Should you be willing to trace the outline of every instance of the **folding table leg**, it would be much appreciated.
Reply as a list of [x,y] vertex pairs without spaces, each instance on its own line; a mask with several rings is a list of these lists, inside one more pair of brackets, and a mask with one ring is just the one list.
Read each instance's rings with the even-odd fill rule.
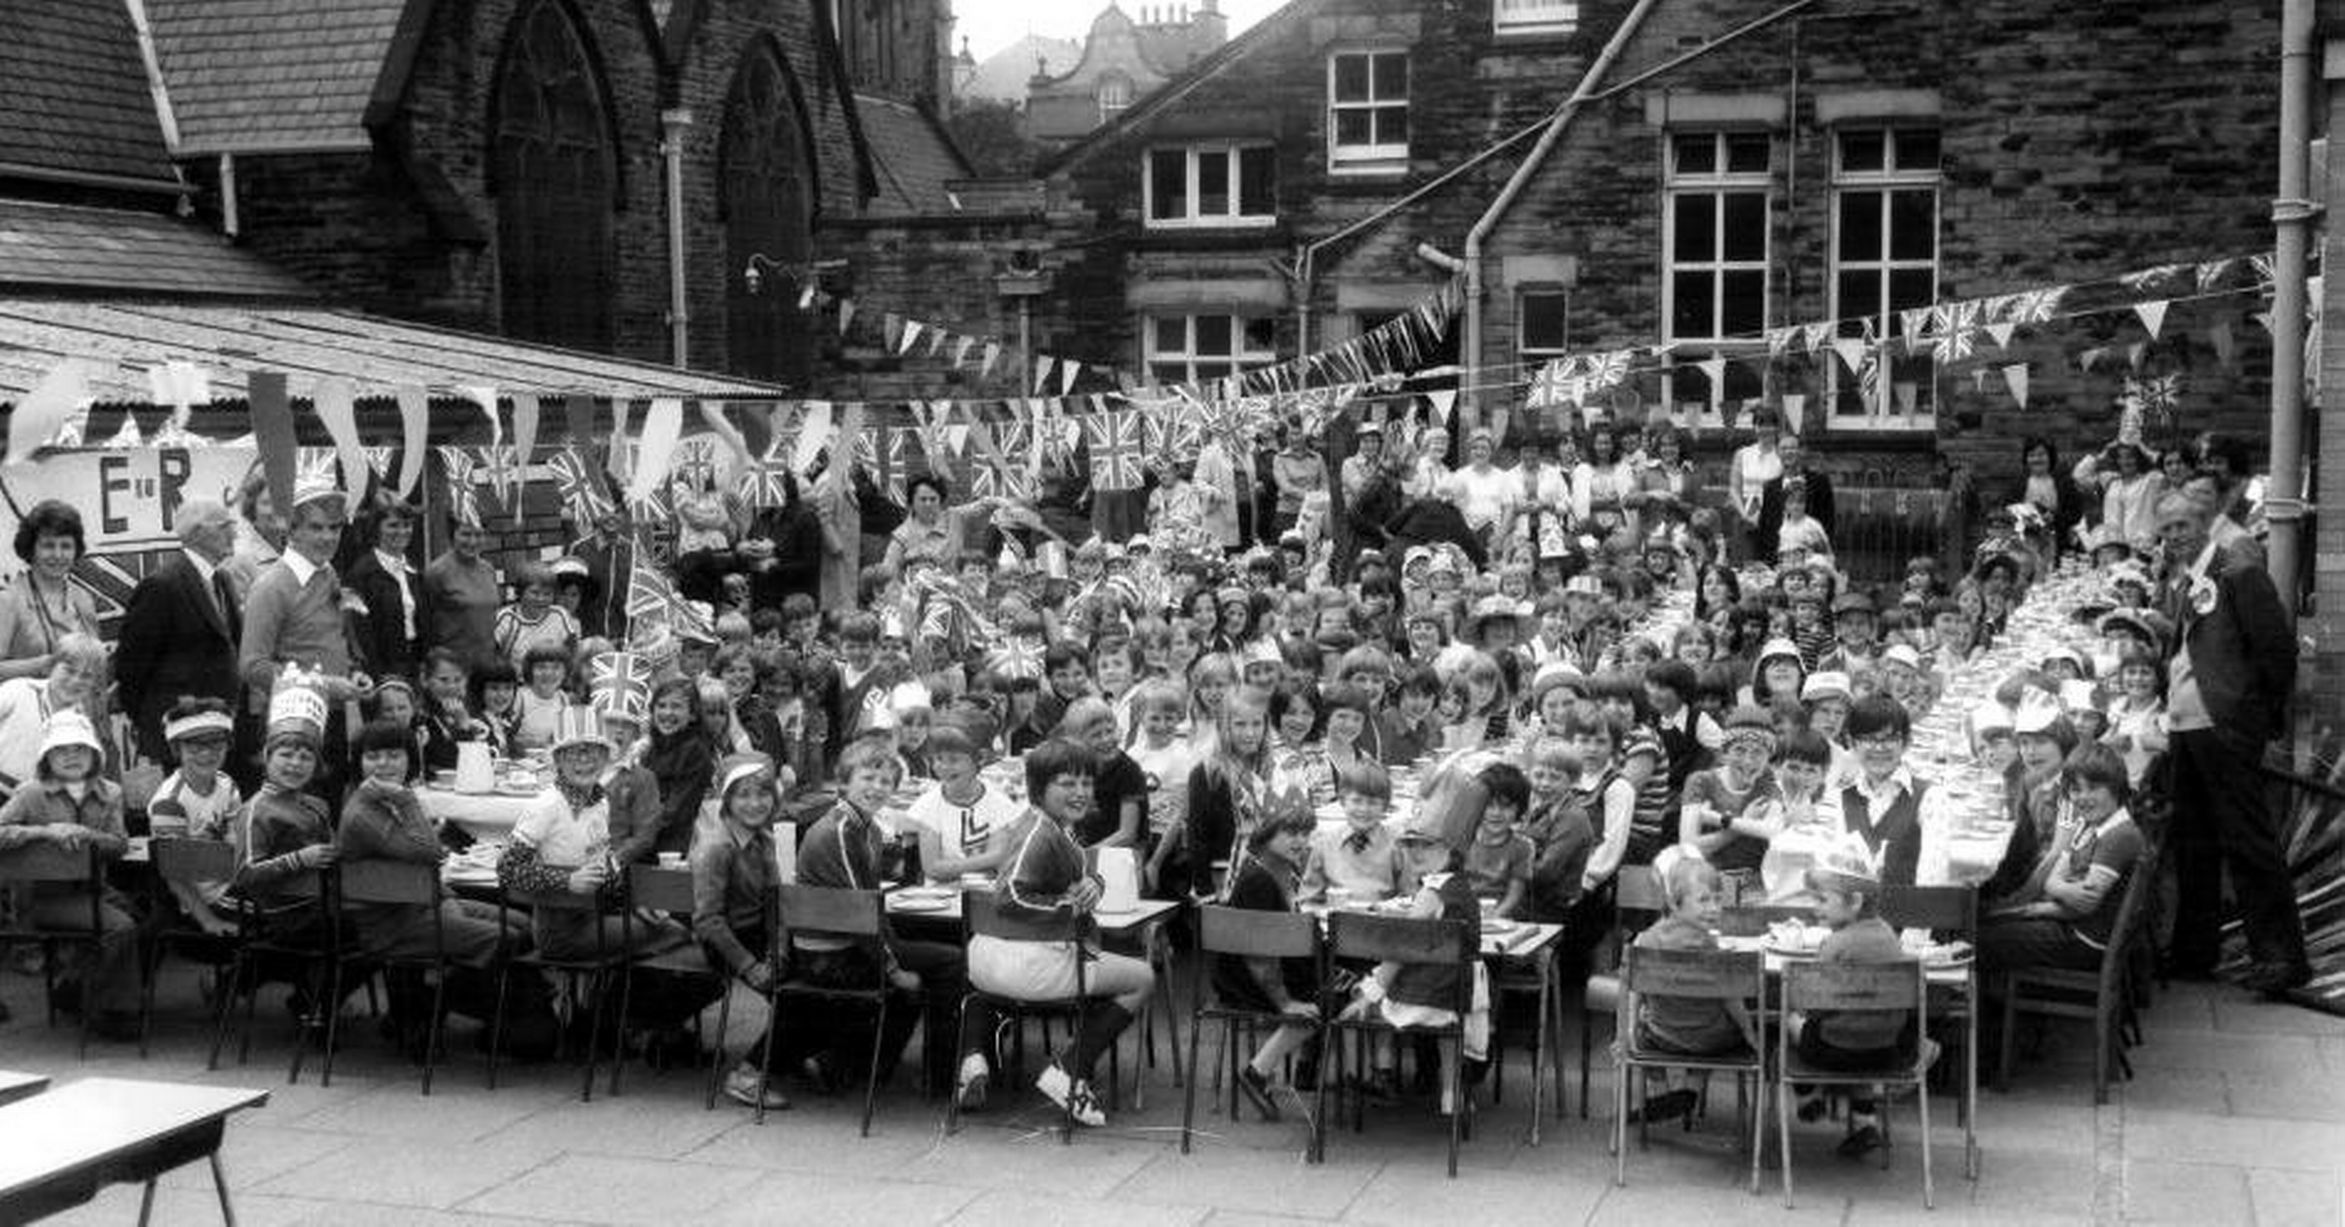
[[216,1147],[209,1157],[210,1165],[214,1179],[216,1192],[221,1208],[223,1220],[226,1227],[235,1227],[236,1219],[219,1151]]
[[138,1222],[139,1227],[146,1227],[150,1220],[157,1187],[157,1179],[149,1177],[143,1184]]

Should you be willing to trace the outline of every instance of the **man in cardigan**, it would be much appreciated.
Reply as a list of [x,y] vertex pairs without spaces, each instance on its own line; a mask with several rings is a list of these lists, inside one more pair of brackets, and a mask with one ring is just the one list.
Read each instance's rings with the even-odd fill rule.
[[2276,995],[2305,982],[2309,972],[2302,928],[2282,842],[2282,820],[2258,771],[2266,744],[2282,731],[2295,673],[2296,645],[2288,611],[2269,573],[2259,564],[2215,541],[2210,507],[2186,493],[2172,493],[2159,500],[2156,517],[2170,577],[2165,599],[2178,630],[2169,686],[2179,898],[2168,962],[2174,975],[2206,976],[2218,956],[2223,871],[2227,867],[2252,964],[2243,982],[2252,989]]
[[[328,765],[341,762],[342,702],[352,690],[362,694],[372,686],[364,674],[355,674],[343,616],[343,598],[338,577],[331,563],[347,523],[344,494],[329,483],[305,480],[296,491],[283,554],[262,571],[246,598],[238,669],[248,693],[260,704],[251,714],[263,712],[281,672],[290,666],[325,677],[336,692],[330,694],[326,752],[320,755],[320,776],[328,775]],[[248,721],[248,730],[257,730],[257,722]]]

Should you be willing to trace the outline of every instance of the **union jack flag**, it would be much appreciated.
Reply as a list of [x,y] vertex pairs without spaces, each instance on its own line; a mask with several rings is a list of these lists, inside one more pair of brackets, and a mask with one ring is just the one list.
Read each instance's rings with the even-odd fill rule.
[[631,566],[625,609],[631,620],[656,619],[664,622],[672,631],[681,634],[689,630],[705,634],[713,630],[710,622],[697,605],[682,598],[666,575],[655,567],[644,565],[641,559],[643,552],[639,544],[636,562]]
[[689,483],[690,488],[696,492],[707,490],[715,480],[718,440],[713,434],[704,433],[688,436],[679,441],[674,452],[671,472],[673,480]]
[[458,524],[478,528],[483,524],[475,475],[479,462],[469,449],[451,446],[438,448],[445,480],[446,493],[452,517]]
[[1106,410],[1081,419],[1090,452],[1093,486],[1102,490],[1127,490],[1139,488],[1143,483],[1142,465],[1143,441],[1138,413],[1130,410]]
[[979,422],[972,426],[971,441],[981,454],[982,462],[971,464],[971,485],[973,493],[981,497],[1023,498],[1028,496],[1027,468],[1025,458],[1029,433],[1024,424],[1005,422]]
[[779,507],[787,502],[790,471],[788,458],[795,445],[794,438],[786,440],[778,436],[769,444],[762,457],[745,465],[737,483],[738,492],[750,506],[757,508]]
[[1021,636],[1012,638],[988,657],[987,668],[1003,679],[1029,677],[1039,679],[1044,676],[1043,662],[1044,650],[1042,645],[1030,637]]
[[575,446],[566,446],[557,450],[546,462],[557,483],[559,499],[571,521],[581,526],[593,524],[614,506],[593,470]]
[[1609,389],[1623,383],[1628,375],[1631,352],[1625,348],[1596,354],[1589,359],[1586,376],[1590,389],[1599,391]]
[[1526,399],[1526,407],[1535,409],[1558,408],[1575,403],[1579,398],[1579,381],[1572,376],[1577,363],[1577,358],[1551,360],[1542,367],[1535,376]]
[[629,651],[613,651],[596,654],[587,664],[590,704],[607,715],[617,715],[634,720],[638,725],[648,723],[653,668],[649,661],[639,654]]
[[873,425],[857,435],[854,442],[856,460],[872,473],[874,481],[891,501],[899,505],[907,503],[908,451],[906,443],[912,432],[899,428]]

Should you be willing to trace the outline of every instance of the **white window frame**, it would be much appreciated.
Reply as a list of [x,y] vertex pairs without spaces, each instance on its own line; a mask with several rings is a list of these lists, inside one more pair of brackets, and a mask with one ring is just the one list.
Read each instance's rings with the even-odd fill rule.
[[[1277,170],[1274,146],[1259,142],[1206,142],[1177,146],[1159,146],[1143,152],[1141,174],[1143,190],[1142,216],[1146,229],[1269,227],[1276,223]],[[1159,153],[1181,152],[1184,156],[1186,212],[1180,217],[1157,218],[1155,204],[1155,158]],[[1272,150],[1270,194],[1274,205],[1271,214],[1242,213],[1245,197],[1241,179],[1244,153],[1255,150]],[[1211,214],[1200,213],[1200,162],[1216,157],[1226,159],[1229,213]]]
[[1134,94],[1134,84],[1131,79],[1119,73],[1111,73],[1099,79],[1096,86],[1095,95],[1100,121],[1104,123],[1131,106]]
[[1493,33],[1502,37],[1563,35],[1578,29],[1581,5],[1576,0],[1492,0]]
[[[1206,383],[1254,368],[1274,364],[1280,359],[1274,346],[1262,349],[1248,348],[1248,325],[1269,317],[1209,311],[1184,313],[1148,311],[1141,316],[1139,335],[1141,366],[1153,383]],[[1231,352],[1227,354],[1198,352],[1198,320],[1212,318],[1227,319],[1231,329]],[[1158,348],[1158,327],[1163,321],[1183,320],[1184,345],[1177,349]],[[1228,365],[1228,372],[1200,377],[1197,370],[1200,363]],[[1181,368],[1178,379],[1157,368],[1177,363]]]
[[[1385,95],[1379,91],[1380,82],[1374,66],[1380,57],[1400,56],[1407,75],[1413,82],[1414,68],[1406,49],[1391,47],[1370,47],[1333,51],[1327,59],[1326,96],[1326,144],[1329,169],[1334,173],[1379,173],[1405,169],[1410,155],[1407,140],[1398,143],[1347,145],[1338,142],[1338,117],[1341,112],[1357,110],[1375,111],[1397,106],[1406,114],[1410,108],[1409,90],[1404,87],[1398,95]],[[1338,103],[1336,94],[1338,64],[1348,58],[1368,59],[1369,98]],[[1413,115],[1404,120],[1413,132]]]
[[[1755,271],[1761,274],[1762,329],[1771,323],[1774,308],[1772,271],[1776,139],[1773,131],[1730,128],[1669,131],[1662,143],[1664,195],[1661,237],[1661,333],[1671,349],[1673,366],[1690,366],[1708,358],[1724,356],[1732,363],[1764,347],[1759,336],[1722,336],[1717,325],[1726,300],[1722,290],[1725,273]],[[1758,259],[1728,260],[1725,254],[1725,208],[1715,203],[1711,259],[1679,263],[1674,250],[1677,211],[1682,200],[1698,197],[1719,201],[1726,196],[1755,193],[1761,197],[1764,228],[1762,253]],[[1676,283],[1680,272],[1705,272],[1712,281],[1712,329],[1707,336],[1683,336],[1676,334]],[[1768,140],[1768,165],[1765,171],[1727,171],[1729,138],[1762,135]],[[1713,172],[1679,173],[1674,159],[1678,140],[1707,136],[1714,144]],[[1705,402],[1691,402],[1693,423],[1704,426],[1722,426],[1726,420],[1724,381],[1710,381]]]
[[[1926,270],[1932,274],[1931,302],[1935,301],[1940,272],[1943,176],[1939,168],[1898,168],[1897,143],[1901,133],[1927,132],[1943,141],[1939,129],[1924,124],[1868,123],[1836,127],[1832,133],[1832,195],[1828,277],[1831,319],[1843,319],[1840,297],[1842,274],[1847,267],[1873,270],[1878,277],[1882,311],[1873,321],[1876,338],[1901,336],[1900,309],[1890,306],[1889,290],[1892,273]],[[1903,361],[1926,363],[1929,377],[1921,383],[1913,414],[1903,413],[1896,399],[1895,380],[1886,372],[1879,378],[1870,414],[1844,414],[1839,411],[1843,381],[1855,378],[1838,359],[1832,359],[1821,418],[1829,429],[1934,431],[1940,394],[1935,363],[1926,356],[1908,356]],[[1931,254],[1927,260],[1892,258],[1892,193],[1919,188],[1931,190]],[[1840,241],[1844,204],[1850,191],[1879,192],[1881,259],[1843,262]],[[1882,165],[1878,170],[1851,171],[1842,164],[1846,137],[1862,133],[1878,134],[1884,139]]]
[[[1550,284],[1518,285],[1516,292],[1516,346],[1518,359],[1522,365],[1524,378],[1528,379],[1535,375],[1539,366],[1551,360],[1567,356],[1570,352],[1570,332],[1571,290],[1566,286]],[[1532,298],[1556,298],[1562,300],[1562,312],[1564,319],[1564,335],[1559,346],[1547,347],[1530,344],[1527,323],[1529,317],[1528,304]]]

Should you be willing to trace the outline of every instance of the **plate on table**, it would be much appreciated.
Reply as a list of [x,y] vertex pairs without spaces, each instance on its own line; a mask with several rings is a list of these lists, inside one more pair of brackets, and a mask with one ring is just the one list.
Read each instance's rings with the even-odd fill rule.
[[1529,927],[1523,923],[1496,917],[1486,917],[1481,922],[1481,931],[1484,937],[1504,938],[1520,933]]
[[928,897],[911,897],[897,899],[891,906],[891,910],[909,913],[924,914],[942,913],[951,910],[953,900]]
[[500,784],[494,790],[497,795],[522,798],[535,797],[541,793],[542,787],[534,782],[519,783],[509,782]]

